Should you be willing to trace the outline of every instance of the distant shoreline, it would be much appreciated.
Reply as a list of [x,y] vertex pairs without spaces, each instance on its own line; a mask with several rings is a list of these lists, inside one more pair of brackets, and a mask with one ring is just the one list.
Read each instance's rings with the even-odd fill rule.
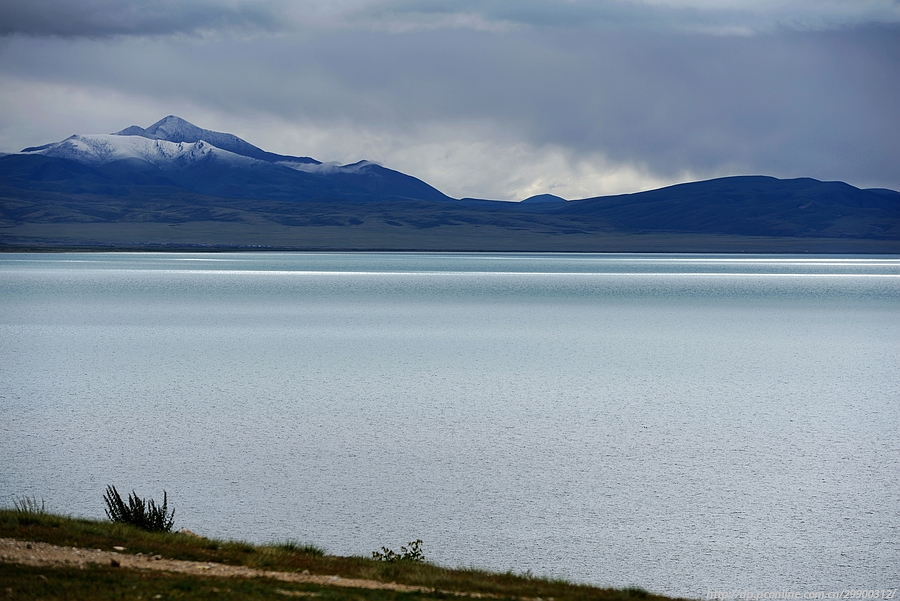
[[60,254],[83,253],[95,254],[132,253],[201,253],[206,254],[249,253],[363,253],[367,254],[380,253],[477,254],[539,254],[610,255],[625,254],[646,255],[685,254],[708,255],[793,255],[802,256],[847,255],[900,257],[900,251],[847,251],[841,252],[775,251],[680,251],[564,251],[550,250],[546,251],[490,250],[376,249],[292,248],[241,248],[223,247],[219,248],[197,247],[151,247],[145,248],[123,247],[112,248],[102,247],[39,247],[35,248],[23,247],[2,247],[0,254]]
[[[102,237],[74,236],[66,241],[38,236],[7,236],[5,241],[0,230],[0,253],[135,252],[173,252],[221,253],[278,252],[418,253],[510,253],[593,254],[791,254],[801,255],[820,254],[900,255],[900,240],[872,240],[829,238],[775,238],[728,236],[653,235],[647,234],[602,236],[591,239],[575,235],[570,239],[528,239],[515,240],[510,237],[479,240],[454,240],[444,236],[429,242],[417,237],[394,236],[391,240],[378,241],[374,236],[353,236],[353,232],[347,232],[341,244],[327,240],[324,232],[303,232],[295,236],[278,236],[270,243],[253,240],[236,243],[228,243],[215,240],[196,242],[177,240],[162,242],[133,242]],[[308,239],[309,244],[288,244],[284,238]]]

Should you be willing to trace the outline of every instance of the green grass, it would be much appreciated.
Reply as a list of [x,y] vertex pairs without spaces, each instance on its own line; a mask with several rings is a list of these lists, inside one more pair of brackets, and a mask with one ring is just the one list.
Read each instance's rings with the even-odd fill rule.
[[[640,589],[606,589],[513,573],[495,573],[474,569],[451,569],[424,562],[384,562],[365,557],[342,557],[329,555],[317,546],[291,541],[256,546],[246,542],[208,539],[173,533],[148,532],[128,525],[69,517],[46,513],[24,513],[11,509],[0,509],[0,537],[50,543],[55,545],[107,550],[125,546],[123,553],[160,555],[166,558],[221,563],[269,570],[343,576],[420,586],[445,591],[488,594],[502,598],[552,598],[556,601],[663,599]],[[135,586],[154,593],[142,593],[142,598],[151,600],[156,593],[165,598],[220,599],[227,588],[243,598],[280,598],[283,594],[272,595],[273,590],[315,591],[324,598],[345,599],[443,598],[440,594],[419,594],[353,589],[301,587],[255,579],[251,582],[237,579],[221,579],[176,574],[148,573],[99,566],[85,570],[62,568],[28,568],[0,563],[0,595],[7,589],[36,591],[22,598],[136,598],[129,587]],[[45,583],[58,592],[44,595]],[[106,597],[90,582],[110,592]]]
[[142,599],[152,601],[156,599],[226,600],[289,599],[312,599],[326,601],[390,601],[438,599],[459,599],[456,595],[440,594],[402,593],[380,590],[328,588],[315,585],[286,583],[265,578],[242,579],[234,578],[199,577],[187,575],[100,567],[83,569],[69,567],[53,568],[0,564],[0,598],[33,599],[97,600]]
[[324,557],[326,553],[324,550],[314,545],[293,540],[287,540],[273,545],[273,547],[279,550],[294,553],[306,554],[320,557]]
[[31,497],[23,497],[14,501],[14,508],[17,514],[21,515],[26,514],[46,514],[46,508],[43,499],[39,502],[35,496]]

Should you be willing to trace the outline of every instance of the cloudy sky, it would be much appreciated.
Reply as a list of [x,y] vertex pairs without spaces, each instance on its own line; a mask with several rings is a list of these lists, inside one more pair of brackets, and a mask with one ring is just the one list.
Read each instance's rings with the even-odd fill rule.
[[79,133],[109,133],[133,124],[145,126],[174,113],[202,127],[232,132],[267,150],[345,163],[368,159],[424,179],[452,196],[515,199],[545,192],[573,198],[654,188],[673,183],[734,174],[761,174],[846,181],[858,186],[900,188],[900,0],[27,0],[0,0],[0,151],[12,152]]

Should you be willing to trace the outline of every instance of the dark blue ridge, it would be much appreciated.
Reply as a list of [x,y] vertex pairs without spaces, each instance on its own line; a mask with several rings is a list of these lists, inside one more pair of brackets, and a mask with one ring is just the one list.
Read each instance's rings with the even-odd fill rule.
[[[146,207],[138,218],[150,222],[178,222],[244,219],[278,224],[391,225],[390,235],[402,228],[445,232],[444,236],[461,236],[475,244],[489,232],[519,237],[533,235],[546,237],[629,235],[696,235],[900,241],[900,193],[888,189],[860,189],[845,183],[807,178],[783,179],[759,175],[729,177],[675,185],[655,190],[567,201],[551,194],[536,195],[517,203],[468,198],[457,201],[416,177],[366,161],[344,166],[325,165],[312,158],[269,153],[231,134],[207,130],[171,115],[146,128],[133,125],[115,134],[176,142],[205,142],[220,149],[258,160],[239,165],[217,153],[160,167],[137,158],[89,165],[70,159],[33,154],[0,155],[0,219],[6,223],[84,221],[114,223],[135,218],[135,206]],[[28,148],[29,153],[52,148],[53,144]]]

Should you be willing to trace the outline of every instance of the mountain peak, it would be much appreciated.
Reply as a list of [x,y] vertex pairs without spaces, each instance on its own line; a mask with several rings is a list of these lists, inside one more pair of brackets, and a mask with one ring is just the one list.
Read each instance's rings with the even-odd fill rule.
[[170,125],[193,128],[196,129],[202,129],[176,115],[168,115],[155,123],[147,129],[151,129],[165,125]]
[[134,136],[151,137],[146,134],[146,130],[136,125],[132,125],[118,132],[113,133],[112,135],[127,136]]
[[202,139],[208,141],[208,134],[216,134],[216,136],[227,136],[230,141],[236,141],[241,139],[236,136],[202,129],[183,119],[174,115],[169,115],[146,128],[145,132],[158,139],[162,139],[173,142],[196,142]]
[[171,142],[197,142],[202,140],[215,144],[212,139],[226,140],[226,142],[250,144],[231,134],[211,131],[199,127],[176,115],[169,115],[151,125],[145,129],[135,124],[112,135],[125,136],[139,136],[151,139],[163,140]]
[[563,198],[555,195],[549,194],[540,194],[538,195],[532,196],[521,201],[523,203],[529,204],[548,203],[563,203],[568,202]]
[[190,143],[204,141],[220,149],[244,156],[269,162],[282,161],[299,164],[313,164],[318,165],[319,161],[306,157],[295,157],[275,154],[267,152],[230,133],[219,132],[201,128],[176,115],[168,115],[145,129],[135,125],[131,126],[113,134],[121,136],[138,136],[155,140],[161,140],[177,143],[185,142]]

